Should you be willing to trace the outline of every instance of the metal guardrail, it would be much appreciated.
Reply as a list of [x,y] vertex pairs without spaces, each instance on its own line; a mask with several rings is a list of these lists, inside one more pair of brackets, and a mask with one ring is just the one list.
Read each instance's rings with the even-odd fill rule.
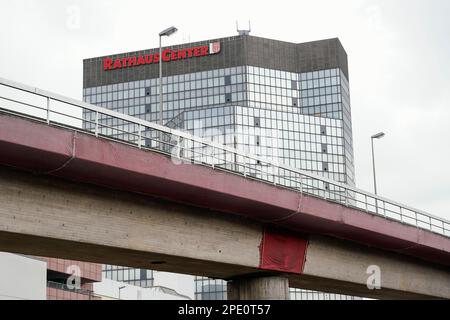
[[90,299],[94,296],[94,292],[90,290],[78,288],[73,288],[63,283],[55,282],[51,281],[47,281],[47,287],[70,292],[83,295],[89,296],[89,300]]
[[[268,160],[224,145],[218,144],[182,131],[173,129],[113,111],[56,94],[0,78],[0,86],[19,94],[18,98],[8,97],[0,92],[0,101],[6,101],[15,106],[15,111],[5,107],[0,108],[1,112],[13,114],[47,123],[49,125],[65,127],[85,133],[131,145],[136,147],[170,155],[177,161],[182,161],[211,167],[217,170],[225,170],[252,179],[258,180],[354,208],[369,214],[379,216],[450,237],[450,221],[347,185],[317,175]],[[118,123],[126,125],[127,130],[108,125],[106,119],[114,119]],[[16,109],[28,109],[22,112]],[[76,108],[71,112],[67,111],[71,108]]]

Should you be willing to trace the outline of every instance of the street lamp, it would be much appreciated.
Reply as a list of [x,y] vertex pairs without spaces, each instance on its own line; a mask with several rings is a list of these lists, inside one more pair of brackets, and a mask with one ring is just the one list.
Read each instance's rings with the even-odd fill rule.
[[122,286],[118,288],[119,290],[119,295],[118,299],[120,300],[121,290],[125,288],[126,288],[126,286]]
[[173,34],[179,30],[173,26],[164,30],[159,33],[159,77],[160,87],[159,85],[160,91],[160,102],[159,115],[159,119],[160,125],[163,125],[163,96],[162,75],[162,61],[163,63],[162,56],[162,37],[165,36],[169,37]]
[[380,139],[384,137],[385,135],[385,133],[381,132],[377,134],[376,134],[371,137],[372,152],[373,168],[374,187],[375,196],[376,194],[377,196],[377,192],[376,175],[375,163],[374,146],[374,139]]

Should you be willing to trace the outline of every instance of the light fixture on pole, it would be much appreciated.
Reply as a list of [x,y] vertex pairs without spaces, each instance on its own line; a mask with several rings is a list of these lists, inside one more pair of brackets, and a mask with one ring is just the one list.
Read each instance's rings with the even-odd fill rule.
[[163,94],[162,75],[162,61],[163,63],[162,56],[162,37],[165,36],[169,37],[173,34],[178,31],[178,29],[172,26],[164,30],[159,33],[159,85],[159,96],[160,100],[159,111],[159,124],[163,126]]
[[377,195],[377,191],[376,176],[375,162],[374,147],[374,139],[380,139],[384,137],[385,135],[385,133],[381,132],[377,134],[376,134],[371,137],[372,152],[373,168],[373,173],[374,185],[374,189],[375,195]]

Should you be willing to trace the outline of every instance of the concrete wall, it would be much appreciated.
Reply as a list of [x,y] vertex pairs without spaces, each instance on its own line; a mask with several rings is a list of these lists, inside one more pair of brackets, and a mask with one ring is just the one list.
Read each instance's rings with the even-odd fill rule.
[[45,262],[26,257],[19,255],[7,253],[0,253],[0,300],[46,300],[47,266]]

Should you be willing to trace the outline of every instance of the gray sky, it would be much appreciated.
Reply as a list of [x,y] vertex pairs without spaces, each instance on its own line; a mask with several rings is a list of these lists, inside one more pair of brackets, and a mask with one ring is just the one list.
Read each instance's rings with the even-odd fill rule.
[[353,117],[356,177],[358,188],[373,191],[370,146],[370,136],[380,131],[386,132],[387,136],[376,143],[378,189],[381,195],[440,216],[450,219],[450,40],[450,0],[383,0],[249,1],[164,1],[159,4],[155,1],[79,0],[1,0],[0,5],[0,76],[9,79],[81,99],[83,58],[157,47],[159,31],[171,25],[177,26],[180,31],[164,41],[167,45],[232,35],[236,34],[234,21],[239,20],[243,29],[251,19],[253,35],[294,42],[303,42],[339,36],[349,56],[350,81]]

